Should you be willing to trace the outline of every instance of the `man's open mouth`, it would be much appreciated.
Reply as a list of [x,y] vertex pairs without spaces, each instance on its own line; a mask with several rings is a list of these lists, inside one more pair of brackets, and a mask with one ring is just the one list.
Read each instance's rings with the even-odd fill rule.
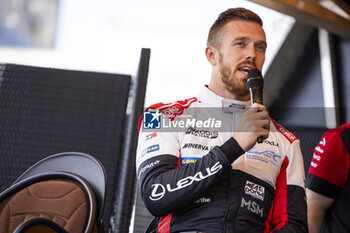
[[250,70],[254,69],[254,67],[246,66],[242,66],[237,69],[240,71],[247,72],[247,74]]

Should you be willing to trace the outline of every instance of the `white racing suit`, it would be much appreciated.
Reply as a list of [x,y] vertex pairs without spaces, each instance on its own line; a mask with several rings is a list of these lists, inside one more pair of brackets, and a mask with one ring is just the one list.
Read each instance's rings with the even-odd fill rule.
[[249,107],[249,103],[222,98],[210,91],[207,87],[203,87],[198,96],[193,98],[168,104],[156,104],[147,109],[140,121],[140,129],[137,156],[137,175],[142,198],[149,211],[155,216],[159,217],[158,232],[183,232],[187,231],[210,232],[242,232],[246,233],[281,232],[307,232],[306,206],[304,181],[305,177],[303,161],[298,138],[283,128],[274,121],[271,122],[269,137],[261,143],[256,145],[245,153],[232,136],[243,112]]

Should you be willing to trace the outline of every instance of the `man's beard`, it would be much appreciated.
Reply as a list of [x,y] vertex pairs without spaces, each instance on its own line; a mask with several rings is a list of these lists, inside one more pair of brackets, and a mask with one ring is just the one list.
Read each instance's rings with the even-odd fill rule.
[[238,79],[234,74],[236,73],[232,71],[231,66],[227,66],[223,64],[223,58],[221,54],[220,55],[219,62],[220,68],[220,72],[221,78],[227,90],[235,96],[240,97],[245,97],[250,94],[247,85],[242,85],[243,81]]

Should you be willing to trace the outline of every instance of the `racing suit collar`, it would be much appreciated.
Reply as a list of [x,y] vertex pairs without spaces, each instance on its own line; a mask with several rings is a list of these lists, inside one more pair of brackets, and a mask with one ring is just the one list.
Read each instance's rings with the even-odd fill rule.
[[250,101],[240,101],[238,100],[225,98],[216,94],[212,91],[209,89],[207,85],[203,86],[198,95],[198,100],[206,104],[210,107],[221,107],[223,112],[228,113],[237,112],[244,112],[249,106],[250,108]]

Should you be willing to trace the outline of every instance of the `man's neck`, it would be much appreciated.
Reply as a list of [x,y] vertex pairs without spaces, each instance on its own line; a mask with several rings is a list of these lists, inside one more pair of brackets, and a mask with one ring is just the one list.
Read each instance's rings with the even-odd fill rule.
[[209,89],[216,94],[224,98],[232,99],[242,101],[246,101],[250,100],[250,96],[249,94],[245,96],[238,96],[228,90],[224,87],[223,86],[221,87],[212,82],[210,82],[208,86]]

